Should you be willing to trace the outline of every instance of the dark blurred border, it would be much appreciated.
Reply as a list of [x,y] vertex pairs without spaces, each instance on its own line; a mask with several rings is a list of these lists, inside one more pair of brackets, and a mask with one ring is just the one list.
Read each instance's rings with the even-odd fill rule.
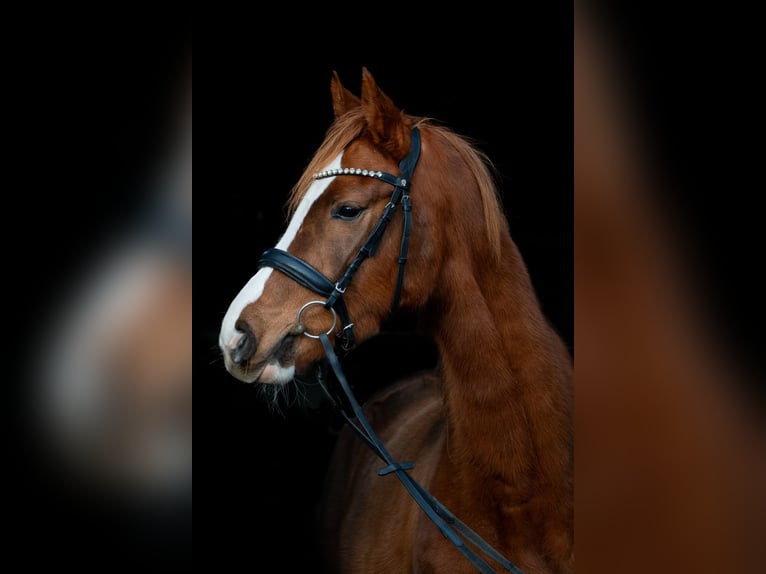
[[752,13],[701,6],[584,2],[575,6],[575,328],[578,350],[576,369],[576,502],[578,567],[589,572],[761,572],[765,558],[760,526],[766,516],[765,393],[762,328],[766,318],[760,265],[764,244],[760,212],[756,204],[761,177],[760,138],[764,125],[764,90],[759,77],[761,36]]
[[33,15],[25,10],[10,10],[1,41],[5,97],[4,126],[5,223],[1,231],[4,247],[4,291],[8,298],[5,314],[7,344],[3,345],[3,362],[10,367],[3,386],[4,468],[4,516],[11,533],[3,545],[28,568],[71,567],[81,571],[113,570],[123,566],[161,568],[167,571],[189,570],[191,560],[191,506],[184,510],[128,508],[101,497],[101,493],[77,490],[50,469],[31,442],[25,402],[35,367],[45,365],[45,331],[54,315],[76,290],[89,268],[145,219],[159,174],[185,120],[182,109],[191,90],[192,13],[162,14],[131,9],[121,13],[101,14],[70,8],[50,8]]

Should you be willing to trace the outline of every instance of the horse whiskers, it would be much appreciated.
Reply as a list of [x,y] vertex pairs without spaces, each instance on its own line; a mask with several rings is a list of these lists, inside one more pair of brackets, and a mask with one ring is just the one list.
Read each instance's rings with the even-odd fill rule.
[[312,402],[309,390],[317,384],[316,381],[299,376],[295,376],[290,382],[283,384],[267,384],[265,383],[256,385],[261,398],[268,408],[270,412],[281,415],[285,415],[285,410],[297,407],[309,406]]
[[284,415],[281,403],[284,402],[280,400],[285,391],[285,389],[290,383],[284,385],[266,384],[257,384],[258,393],[270,412],[275,414]]
[[314,387],[318,384],[316,380],[307,380],[297,376],[295,376],[293,381],[296,392],[299,396],[300,404],[305,405],[309,404],[311,401],[307,391],[308,388]]
[[213,357],[208,364],[213,365],[220,362],[223,362],[224,360],[223,354],[220,352],[220,348],[216,342],[215,344],[209,346],[209,350],[213,352]]

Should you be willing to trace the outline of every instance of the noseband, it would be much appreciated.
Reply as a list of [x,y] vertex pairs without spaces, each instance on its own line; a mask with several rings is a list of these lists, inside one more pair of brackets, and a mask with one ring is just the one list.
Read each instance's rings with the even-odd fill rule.
[[415,127],[411,133],[411,145],[409,153],[399,164],[401,175],[397,176],[382,171],[353,168],[341,168],[328,170],[314,174],[314,179],[348,175],[375,178],[394,186],[392,195],[375,227],[339,280],[334,282],[314,267],[299,257],[280,249],[272,248],[265,251],[259,261],[259,268],[270,267],[277,269],[304,287],[327,298],[323,306],[328,309],[337,311],[342,323],[341,330],[336,333],[336,342],[344,352],[350,351],[355,345],[355,338],[353,332],[353,324],[350,320],[343,296],[354,275],[364,260],[374,255],[379,245],[385,231],[398,204],[402,203],[403,223],[400,253],[398,260],[399,270],[391,309],[392,313],[397,309],[403,285],[404,272],[408,252],[411,227],[411,203],[409,193],[410,182],[420,154],[421,144],[419,128]]
[[[459,519],[434,497],[407,472],[415,467],[412,462],[396,462],[377,436],[355,398],[341,367],[340,362],[328,337],[334,330],[339,316],[343,325],[335,335],[336,342],[345,353],[354,347],[353,323],[349,319],[343,295],[362,262],[375,254],[387,226],[398,204],[402,202],[403,222],[398,273],[391,310],[396,311],[401,295],[411,229],[411,206],[409,187],[420,155],[421,143],[419,128],[413,127],[411,134],[411,147],[409,153],[399,164],[400,176],[380,171],[352,168],[341,168],[328,170],[314,174],[314,179],[349,175],[376,178],[395,187],[390,200],[373,230],[339,280],[334,282],[304,260],[281,249],[273,248],[265,251],[259,261],[259,268],[270,267],[280,271],[304,287],[326,298],[326,301],[308,301],[298,312],[297,322],[302,334],[321,341],[330,367],[336,376],[341,392],[332,392],[325,383],[325,370],[319,369],[319,382],[336,409],[360,438],[386,465],[377,473],[381,476],[395,474],[411,496],[447,539],[483,574],[492,574],[496,571],[471,546],[467,545],[461,536],[500,564],[505,570],[518,574],[524,573]],[[301,318],[305,310],[314,305],[322,305],[332,313],[333,322],[329,331],[316,334],[307,332],[302,326]]]

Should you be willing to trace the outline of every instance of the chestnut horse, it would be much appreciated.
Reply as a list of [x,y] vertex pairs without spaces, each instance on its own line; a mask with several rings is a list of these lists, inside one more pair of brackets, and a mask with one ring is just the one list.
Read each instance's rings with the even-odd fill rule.
[[[397,460],[415,462],[410,475],[488,543],[525,572],[573,572],[573,364],[568,349],[543,314],[524,263],[508,229],[487,158],[464,138],[432,120],[404,113],[382,92],[367,69],[363,69],[360,98],[347,90],[333,73],[331,90],[335,120],[290,197],[291,219],[276,248],[263,254],[260,268],[231,304],[223,320],[219,341],[228,371],[242,381],[284,386],[326,358],[318,336],[341,347],[349,343],[345,327],[352,330],[357,343],[379,333],[394,304],[397,313],[414,314],[422,331],[435,339],[440,361],[434,374],[412,377],[383,389],[365,403],[363,412],[379,438]],[[329,571],[369,573],[477,571],[427,518],[399,482],[388,476],[379,477],[380,459],[346,425],[340,435],[329,467],[321,510],[322,540]],[[310,305],[325,278],[331,278],[328,305]],[[401,171],[417,144],[420,150],[409,185]],[[396,208],[401,187],[408,199]],[[389,214],[391,220],[384,232],[380,227]],[[340,177],[348,167],[356,177]],[[297,264],[278,264],[279,256]],[[504,566],[489,559],[495,569]]]

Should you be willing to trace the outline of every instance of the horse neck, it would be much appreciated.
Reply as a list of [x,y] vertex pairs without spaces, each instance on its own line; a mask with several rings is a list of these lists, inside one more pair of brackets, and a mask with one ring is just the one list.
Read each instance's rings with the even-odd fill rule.
[[515,245],[505,229],[502,241],[502,258],[498,260],[471,246],[473,238],[451,235],[448,247],[450,251],[426,314],[426,328],[434,337],[439,347],[449,423],[448,454],[458,475],[464,472],[458,469],[475,469],[478,474],[462,477],[475,479],[477,488],[486,488],[488,479],[494,481],[506,495],[521,500],[529,499],[541,486],[570,484],[572,435],[571,358],[563,343],[543,316],[525,266]]

